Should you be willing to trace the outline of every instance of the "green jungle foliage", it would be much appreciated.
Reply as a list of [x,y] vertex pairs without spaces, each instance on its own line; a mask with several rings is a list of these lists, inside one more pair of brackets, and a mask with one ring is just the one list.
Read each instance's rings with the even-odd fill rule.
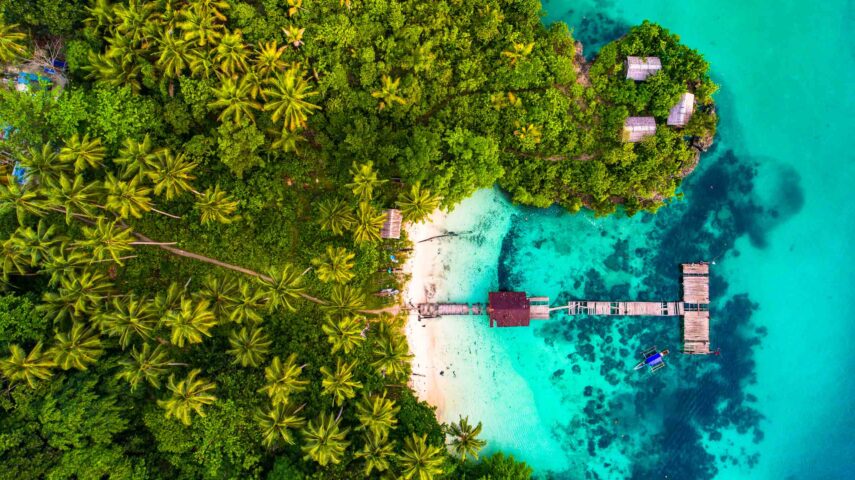
[[[0,91],[0,235],[3,257],[0,309],[0,471],[10,478],[190,478],[348,479],[353,478],[530,478],[531,468],[500,453],[479,460],[481,423],[466,419],[443,426],[407,386],[410,368],[401,307],[382,291],[401,288],[407,279],[397,271],[410,242],[380,238],[387,208],[399,208],[407,222],[420,222],[438,207],[450,208],[476,190],[499,183],[521,204],[590,207],[598,212],[654,210],[672,195],[696,157],[690,142],[712,137],[715,125],[707,63],[661,27],[645,23],[605,49],[592,65],[582,63],[566,25],[542,26],[539,1],[246,0],[0,1],[0,63],[9,74]],[[681,131],[661,127],[655,136],[633,145],[620,142],[620,126],[627,115],[650,114],[662,125],[670,107],[686,89],[695,92],[700,106],[691,124]],[[629,54],[660,55],[666,68],[643,84],[622,80],[622,58]],[[24,90],[15,85],[18,71],[40,74]],[[67,67],[45,73],[59,57]]]

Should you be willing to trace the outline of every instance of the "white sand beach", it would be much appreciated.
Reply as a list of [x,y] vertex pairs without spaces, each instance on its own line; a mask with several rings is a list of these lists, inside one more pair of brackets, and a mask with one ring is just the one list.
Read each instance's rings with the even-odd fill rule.
[[[442,267],[439,257],[440,242],[417,243],[423,240],[445,234],[446,213],[436,210],[425,222],[418,224],[410,224],[405,227],[414,249],[409,259],[403,268],[411,277],[404,291],[404,298],[407,304],[414,306],[434,299],[438,283],[442,275]],[[410,348],[413,355],[411,385],[418,397],[436,407],[439,418],[441,418],[444,405],[442,393],[438,387],[438,378],[441,367],[442,359],[437,358],[437,348],[435,330],[427,324],[432,320],[420,320],[417,312],[411,311],[405,330]]]

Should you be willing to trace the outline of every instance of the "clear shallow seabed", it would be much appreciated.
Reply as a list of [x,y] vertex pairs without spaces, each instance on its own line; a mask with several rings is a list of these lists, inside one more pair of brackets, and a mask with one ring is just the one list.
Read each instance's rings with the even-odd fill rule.
[[449,317],[429,322],[445,365],[438,385],[444,393],[444,421],[462,415],[483,423],[489,451],[500,449],[526,461],[543,477],[568,478],[779,479],[855,479],[855,379],[855,355],[850,346],[855,330],[855,261],[853,257],[855,158],[851,145],[852,110],[855,105],[855,44],[850,27],[855,19],[851,0],[830,0],[825,2],[708,0],[562,1],[545,1],[549,21],[564,20],[585,44],[587,54],[646,18],[660,23],[706,55],[721,90],[717,95],[721,121],[716,145],[684,184],[685,199],[652,215],[597,219],[588,214],[570,215],[558,209],[541,210],[513,207],[499,191],[483,191],[462,203],[448,218],[448,229],[462,236],[439,239],[443,274],[436,291],[436,300],[484,302],[489,289],[513,289],[550,297],[554,305],[572,299],[679,299],[679,263],[713,259],[711,340],[722,356],[695,357],[678,354],[668,357],[669,367],[653,376],[631,371],[640,348],[653,344],[680,350],[680,319],[568,317],[561,314],[527,329],[489,329],[485,317]]

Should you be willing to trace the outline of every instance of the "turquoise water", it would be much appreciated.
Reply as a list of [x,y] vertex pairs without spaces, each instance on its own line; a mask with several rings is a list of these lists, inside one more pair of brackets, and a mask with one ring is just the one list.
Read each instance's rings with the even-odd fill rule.
[[441,384],[446,393],[444,419],[455,420],[460,413],[484,422],[488,449],[509,451],[533,465],[541,476],[559,478],[700,478],[821,479],[855,478],[853,351],[855,272],[852,244],[855,233],[855,211],[850,198],[855,179],[855,160],[850,143],[855,81],[855,43],[849,27],[855,18],[852,1],[830,0],[825,2],[708,0],[554,1],[544,3],[551,20],[566,20],[589,51],[646,18],[661,23],[706,55],[722,88],[717,98],[721,120],[717,144],[683,186],[687,198],[654,215],[598,219],[585,215],[513,207],[499,191],[482,191],[458,207],[449,217],[449,229],[464,235],[440,240],[444,279],[436,297],[457,301],[483,301],[489,288],[519,289],[560,302],[572,298],[651,299],[679,298],[679,262],[713,259],[712,343],[722,351],[719,357],[670,356],[670,366],[655,376],[637,375],[631,368],[640,349],[651,344],[680,349],[679,319],[611,319],[557,316],[530,329],[489,329],[482,318],[447,318],[432,326],[448,364]]

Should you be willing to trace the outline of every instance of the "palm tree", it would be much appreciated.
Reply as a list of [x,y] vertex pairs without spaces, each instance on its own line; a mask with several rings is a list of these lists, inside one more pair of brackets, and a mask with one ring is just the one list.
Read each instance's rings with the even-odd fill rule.
[[73,164],[75,173],[79,173],[88,167],[93,168],[99,167],[103,162],[105,155],[105,148],[102,146],[100,138],[90,139],[88,133],[81,137],[75,133],[60,150],[58,157],[61,162]]
[[181,10],[182,16],[182,20],[176,24],[184,32],[183,37],[186,41],[195,43],[204,50],[209,50],[208,44],[215,45],[222,36],[223,24],[219,22],[217,16],[209,12],[205,12],[198,8],[190,8]]
[[329,317],[322,327],[323,332],[327,335],[328,341],[332,346],[331,353],[335,353],[341,350],[347,356],[364,342],[363,330],[365,323],[365,319],[360,317],[354,317],[346,316],[337,321]]
[[325,366],[321,367],[320,370],[323,375],[322,386],[322,393],[333,397],[336,405],[339,406],[347,399],[354,398],[356,394],[355,389],[362,389],[362,383],[353,379],[353,370],[357,361],[346,363],[340,358],[338,358],[335,373]]
[[265,378],[267,382],[265,386],[258,390],[259,392],[266,393],[274,405],[288,403],[290,395],[304,390],[309,383],[307,380],[302,380],[298,378],[302,370],[303,366],[298,366],[296,362],[296,354],[292,353],[284,363],[280,360],[278,356],[274,357],[270,366],[265,368]]
[[116,375],[116,378],[122,379],[128,381],[131,387],[131,391],[135,391],[141,382],[145,381],[155,388],[160,388],[160,377],[165,374],[169,366],[187,365],[172,362],[163,346],[158,344],[153,350],[149,343],[143,343],[142,349],[138,351],[135,345],[132,349],[131,358],[126,358],[119,361],[121,369]]
[[381,334],[378,338],[373,351],[375,359],[371,364],[385,375],[391,376],[393,378],[399,378],[406,375],[408,363],[411,357],[405,337],[399,333],[391,331],[389,328],[381,330]]
[[75,368],[79,370],[86,370],[89,364],[93,364],[103,352],[100,340],[94,329],[87,327],[82,323],[74,323],[69,332],[55,332],[55,339],[56,343],[49,351],[57,365],[64,370]]
[[199,210],[202,224],[206,224],[214,221],[225,224],[231,223],[234,219],[230,217],[237,209],[239,202],[231,198],[216,185],[213,189],[208,188],[201,196],[197,197],[196,205]]
[[294,48],[298,48],[304,44],[302,39],[305,32],[305,28],[302,28],[292,25],[286,28],[284,27],[281,29],[288,39],[288,40]]
[[421,480],[429,480],[444,473],[442,466],[444,460],[442,454],[442,448],[440,447],[427,444],[426,439],[426,433],[418,437],[414,432],[411,436],[406,438],[404,442],[404,449],[399,453],[398,461],[402,478],[408,480],[414,478]]
[[112,284],[104,274],[87,269],[82,271],[71,270],[60,279],[58,292],[46,291],[43,295],[43,304],[38,306],[37,309],[53,315],[54,321],[59,322],[67,318],[76,319],[81,319],[96,312],[112,288]]
[[391,429],[397,424],[397,415],[400,409],[393,400],[387,399],[385,393],[383,395],[371,397],[363,397],[360,402],[356,404],[356,416],[361,425],[360,429],[364,429],[371,433],[372,436],[377,437],[386,436]]
[[237,324],[246,321],[257,323],[263,322],[263,318],[260,312],[266,305],[266,298],[264,293],[258,289],[251,283],[240,280],[239,285],[238,294],[235,296],[234,305],[229,319]]
[[94,28],[97,34],[102,28],[108,29],[112,29],[115,19],[115,15],[113,11],[113,5],[107,0],[92,0],[92,7],[85,7],[85,10],[89,13],[88,18],[83,22],[88,26]]
[[532,53],[535,43],[521,43],[513,42],[511,50],[502,51],[501,55],[510,59],[510,65],[515,66],[519,60],[527,58]]
[[224,0],[193,0],[193,8],[197,8],[202,12],[211,15],[220,21],[225,22],[228,18],[219,10],[226,10],[230,8],[229,3]]
[[285,46],[279,46],[275,40],[271,42],[263,43],[259,42],[258,47],[255,52],[254,64],[256,73],[260,76],[266,78],[276,72],[284,70],[287,64],[282,58],[286,48]]
[[57,154],[54,148],[48,144],[44,144],[40,150],[38,150],[32,147],[28,147],[28,153],[22,156],[20,160],[21,165],[26,168],[31,176],[38,179],[39,183],[43,185],[50,186],[57,184],[60,176],[67,168],[58,159]]
[[381,78],[382,85],[380,90],[371,93],[372,97],[377,98],[380,100],[378,107],[381,110],[388,106],[392,106],[393,104],[404,105],[408,102],[404,98],[398,95],[398,91],[400,83],[400,78],[392,78],[387,75],[383,75]]
[[279,269],[270,269],[268,272],[269,279],[261,279],[264,291],[268,299],[268,305],[271,310],[282,307],[292,311],[296,311],[295,307],[291,304],[291,300],[300,296],[304,290],[300,285],[302,277],[291,265],[286,265]]
[[113,298],[112,309],[97,316],[100,329],[108,335],[118,337],[120,346],[124,349],[135,339],[146,340],[150,339],[159,320],[158,314],[153,302],[145,298],[139,298],[133,295],[123,297]]
[[123,147],[119,150],[119,155],[112,161],[122,167],[122,178],[129,178],[139,176],[147,176],[149,171],[155,166],[156,157],[150,136],[146,134],[141,142],[136,141],[132,139],[125,139]]
[[45,215],[46,210],[45,201],[39,194],[31,190],[25,189],[12,177],[8,176],[5,184],[0,183],[0,203],[7,205],[12,205],[15,207],[17,219],[19,224],[24,224],[27,214],[39,216]]
[[224,108],[217,119],[222,122],[230,119],[237,124],[242,124],[242,120],[247,119],[254,124],[255,120],[252,110],[260,110],[262,107],[260,103],[252,100],[250,92],[251,86],[244,75],[239,82],[229,77],[220,77],[220,88],[215,88],[211,91],[217,99],[209,104],[210,108]]
[[405,218],[409,221],[417,223],[421,221],[433,212],[440,205],[440,198],[426,189],[422,189],[419,183],[415,183],[411,188],[409,193],[404,192],[399,197],[397,204]]
[[88,71],[87,78],[93,79],[105,84],[116,87],[129,86],[134,93],[138,93],[142,87],[138,77],[141,71],[141,67],[138,63],[124,62],[117,62],[115,58],[90,51],[88,57],[88,65],[84,66],[83,70]]
[[302,7],[303,0],[286,0],[289,7],[288,12],[289,17],[294,17],[299,11]]
[[381,240],[381,231],[386,219],[386,214],[375,209],[372,205],[367,202],[360,202],[358,208],[356,218],[356,223],[353,232],[354,239],[357,243],[368,242],[375,242]]
[[26,39],[26,35],[14,30],[19,25],[15,24],[7,25],[0,22],[0,63],[4,64],[11,63],[20,57],[26,56],[27,48],[23,43]]
[[276,149],[280,149],[285,152],[298,152],[298,144],[304,140],[304,137],[297,132],[299,131],[292,131],[284,126],[280,130],[272,129],[268,129],[268,133],[269,133],[278,137],[271,143],[271,148]]
[[203,418],[205,414],[203,407],[211,404],[217,399],[211,392],[216,388],[215,384],[197,377],[201,370],[193,369],[185,379],[176,383],[174,375],[170,375],[167,387],[173,394],[164,400],[158,400],[158,405],[165,409],[167,418],[175,417],[188,427],[191,423],[191,413],[194,412]]
[[108,221],[106,218],[102,217],[97,220],[97,224],[93,227],[83,226],[83,233],[86,240],[78,242],[79,245],[89,248],[95,261],[102,261],[109,258],[123,266],[122,255],[133,250],[134,239],[133,234],[131,229],[118,225],[117,221]]
[[302,432],[304,443],[302,450],[305,454],[303,459],[311,459],[323,466],[340,463],[349,442],[345,440],[349,429],[340,429],[339,419],[333,419],[332,415],[326,412],[322,412],[318,419],[309,422]]
[[184,154],[173,155],[168,149],[163,149],[156,152],[155,157],[155,168],[148,172],[149,177],[154,183],[154,194],[159,195],[165,193],[166,199],[169,200],[187,191],[193,191],[190,182],[196,178],[192,173],[198,164],[194,162],[187,160]]
[[35,267],[48,260],[51,256],[53,246],[64,239],[56,236],[57,225],[49,224],[40,218],[35,230],[30,227],[19,226],[7,241],[15,245],[17,249],[22,255],[29,256],[30,260],[30,266]]
[[355,254],[342,247],[335,247],[328,245],[326,249],[326,256],[311,261],[317,267],[316,271],[319,279],[324,282],[348,283],[355,275],[352,271]]
[[294,131],[305,126],[309,115],[312,110],[321,109],[318,105],[308,102],[309,98],[317,94],[303,77],[303,73],[299,66],[295,66],[282,73],[276,72],[274,77],[269,80],[270,87],[263,92],[268,101],[264,104],[264,111],[272,111],[272,120],[277,123],[281,119],[284,123],[284,128]]
[[153,189],[140,185],[140,177],[136,176],[127,181],[119,180],[110,173],[108,173],[103,185],[107,194],[105,205],[109,210],[117,214],[119,218],[124,219],[131,217],[137,218],[141,218],[144,212],[152,211],[150,195]]
[[28,267],[30,267],[30,261],[21,251],[19,245],[10,240],[6,240],[2,245],[3,261],[3,280],[7,281],[10,274],[25,275],[28,273]]
[[246,326],[240,329],[240,331],[232,330],[229,336],[229,342],[232,348],[226,351],[235,357],[233,363],[239,364],[244,367],[258,367],[261,363],[268,352],[272,343],[267,335],[258,327],[253,327],[248,330]]
[[41,272],[49,275],[48,285],[52,287],[56,286],[60,284],[61,279],[69,275],[71,271],[83,268],[91,263],[92,260],[88,254],[80,250],[74,250],[66,249],[64,244],[53,248],[50,253],[47,259],[42,266]]
[[363,435],[365,442],[363,448],[355,454],[356,457],[365,460],[364,474],[367,479],[375,469],[380,472],[387,471],[390,467],[390,460],[394,455],[394,444],[388,440],[387,434],[383,433],[382,435],[368,434]]
[[297,415],[302,407],[294,408],[289,405],[283,404],[276,404],[266,411],[259,411],[256,418],[262,429],[262,442],[266,447],[271,448],[280,441],[290,445],[294,444],[293,430],[304,426],[306,422],[303,418]]
[[164,291],[162,290],[156,294],[153,304],[155,310],[161,318],[171,314],[178,310],[181,306],[181,302],[185,299],[184,294],[185,289],[175,282],[171,282],[168,288]]
[[249,56],[249,49],[243,41],[241,31],[238,30],[231,33],[225,33],[216,48],[216,52],[214,60],[219,66],[220,71],[227,76],[232,76],[249,70],[247,60]]
[[329,229],[334,235],[340,235],[354,225],[355,219],[353,216],[351,207],[343,199],[325,199],[318,205],[319,215],[318,220],[322,229],[325,230]]
[[163,73],[165,77],[170,79],[170,97],[174,92],[172,79],[176,78],[180,78],[184,70],[189,64],[189,51],[188,42],[179,37],[176,37],[171,31],[163,32],[158,42],[159,50],[159,55],[156,61],[156,65]]
[[467,456],[472,456],[477,460],[479,451],[486,445],[486,441],[479,439],[478,436],[482,429],[482,425],[480,421],[474,428],[468,422],[468,417],[460,417],[459,422],[450,424],[448,432],[453,437],[451,445],[454,451],[460,456],[462,461],[466,461]]
[[334,285],[331,291],[330,298],[328,304],[323,306],[324,309],[334,313],[345,315],[365,308],[365,295],[359,290],[353,287],[345,285]]
[[23,349],[17,345],[13,344],[9,345],[10,356],[0,360],[0,372],[12,383],[21,382],[25,382],[32,388],[36,388],[38,380],[46,380],[52,376],[51,368],[55,366],[55,364],[48,354],[42,352],[43,345],[39,341],[27,355]]
[[217,324],[216,319],[209,309],[207,301],[203,300],[194,302],[190,299],[182,299],[178,309],[170,312],[163,320],[163,324],[171,329],[170,342],[182,348],[186,343],[193,344],[202,342],[204,336],[211,337],[209,330]]
[[203,282],[201,290],[196,295],[208,301],[214,314],[220,323],[229,319],[234,308],[238,292],[237,283],[232,276],[220,278],[221,277],[209,276]]
[[214,61],[214,51],[203,47],[192,49],[189,53],[189,65],[192,75],[206,79],[208,79],[217,74],[216,70],[217,66]]
[[57,187],[49,189],[48,194],[49,201],[65,208],[65,216],[67,224],[71,224],[73,217],[77,214],[89,217],[93,216],[92,211],[95,206],[95,201],[100,195],[98,182],[87,182],[82,175],[76,175],[73,181],[69,179],[66,175],[60,175]]
[[361,202],[367,202],[373,198],[374,189],[387,181],[378,179],[377,173],[373,168],[373,162],[369,161],[358,166],[355,162],[350,171],[353,178],[351,183],[346,184],[358,198]]
[[118,23],[116,30],[119,36],[127,38],[135,45],[141,45],[145,48],[149,39],[149,33],[148,26],[151,22],[154,11],[157,7],[155,3],[139,0],[130,0],[127,6],[121,3],[115,5],[113,9]]

